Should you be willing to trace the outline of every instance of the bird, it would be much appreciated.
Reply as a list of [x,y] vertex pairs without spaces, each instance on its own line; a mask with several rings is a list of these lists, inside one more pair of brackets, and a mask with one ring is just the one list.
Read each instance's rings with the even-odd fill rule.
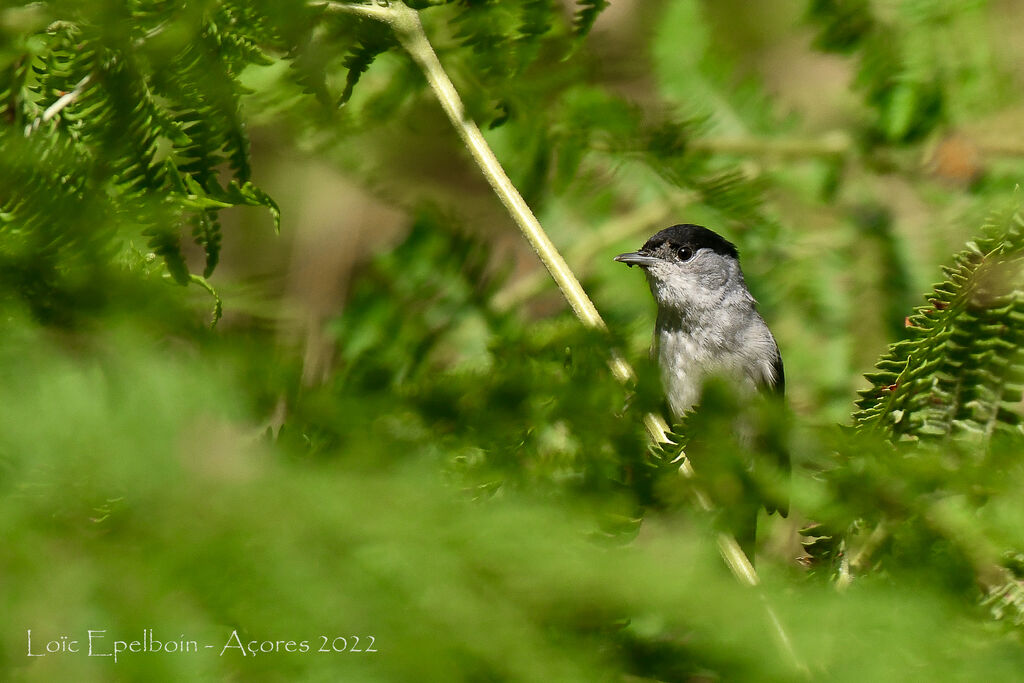
[[[657,232],[637,251],[617,255],[614,260],[643,269],[657,305],[657,313],[652,354],[656,359],[666,399],[673,417],[679,422],[698,407],[706,384],[715,376],[732,386],[739,397],[760,394],[782,397],[785,390],[784,366],[779,347],[746,284],[735,245],[714,231],[696,224],[678,224]],[[752,561],[758,511],[763,502],[769,512],[777,511],[786,516],[789,504],[784,495],[773,500],[749,500],[756,495],[751,486],[742,486],[743,494],[735,501],[727,523]],[[756,440],[740,417],[736,431],[740,443]],[[779,465],[788,472],[788,453],[778,453]]]

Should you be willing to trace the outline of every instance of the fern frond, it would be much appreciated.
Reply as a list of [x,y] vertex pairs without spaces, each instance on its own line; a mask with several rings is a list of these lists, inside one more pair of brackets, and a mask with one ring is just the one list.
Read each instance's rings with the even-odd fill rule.
[[[19,288],[33,309],[45,316],[74,300],[73,289],[85,287],[83,277],[70,278],[80,260],[93,272],[117,254],[121,237],[145,236],[176,282],[187,285],[191,278],[181,245],[182,230],[188,226],[205,254],[204,275],[210,275],[219,260],[221,237],[218,211],[236,205],[261,205],[271,210],[277,228],[280,218],[276,204],[250,181],[249,145],[240,110],[244,90],[237,77],[244,68],[269,62],[259,41],[273,41],[276,35],[255,1],[235,0],[213,3],[196,13],[180,0],[130,1],[125,7],[133,19],[108,25],[85,10],[69,19],[54,21],[25,43],[25,53],[0,67],[0,173],[6,181],[0,189],[0,226],[9,238],[0,249],[0,259],[8,272],[34,278],[33,286]],[[191,36],[191,41],[164,40],[164,34]],[[225,188],[220,179],[224,166],[231,170]]]
[[573,32],[579,38],[585,37],[591,30],[598,16],[609,4],[608,0],[578,0],[573,22]]
[[877,26],[868,0],[811,0],[806,11],[806,16],[810,21],[819,25],[819,32],[814,41],[815,46],[825,51],[847,53],[857,49]]
[[205,266],[203,272],[203,277],[207,278],[211,275],[218,264],[222,239],[221,228],[216,211],[205,211],[194,214],[191,220],[193,241],[203,248],[205,256]]
[[529,42],[547,33],[551,28],[554,22],[554,16],[555,4],[553,0],[524,0],[520,10],[520,23],[518,31],[520,42]]
[[170,226],[161,225],[152,227],[143,233],[149,237],[147,245],[153,253],[162,258],[172,279],[177,283],[183,286],[187,285],[190,279],[190,274],[181,248],[180,237],[176,229]]
[[360,37],[352,48],[343,59],[343,66],[348,70],[345,86],[337,105],[341,106],[349,101],[356,85],[362,76],[368,69],[376,57],[394,47],[396,43],[390,28],[379,22],[368,20],[360,20]]
[[991,218],[983,230],[983,236],[956,256],[952,266],[946,270],[947,280],[935,286],[927,301],[907,322],[913,338],[893,344],[878,365],[878,371],[867,376],[873,387],[863,391],[854,418],[857,429],[882,433],[892,439],[942,438],[959,435],[975,437],[987,443],[998,431],[1020,432],[1021,417],[1018,405],[1024,383],[1024,216],[1018,211]]
[[256,185],[250,182],[240,184],[232,181],[223,193],[217,195],[233,205],[261,206],[268,209],[273,219],[275,232],[279,233],[281,225],[281,214],[279,206],[271,197]]
[[474,56],[474,66],[485,76],[507,77],[517,71],[517,46],[516,41],[521,24],[516,9],[510,3],[496,2],[492,0],[473,0],[468,7],[454,18],[455,36],[462,46],[470,48]]
[[700,193],[703,202],[727,215],[742,221],[759,220],[759,214],[763,201],[764,188],[760,186],[740,169],[733,168],[714,173],[692,180],[693,185]]

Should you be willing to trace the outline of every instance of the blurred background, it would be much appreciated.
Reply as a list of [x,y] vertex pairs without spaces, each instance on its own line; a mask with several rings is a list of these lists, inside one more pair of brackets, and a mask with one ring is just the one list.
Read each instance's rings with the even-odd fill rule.
[[[997,229],[1019,236],[1019,188],[1024,159],[1024,4],[1015,0],[783,0],[771,3],[687,0],[409,2],[491,147],[610,325],[607,336],[581,327],[467,152],[414,63],[383,24],[344,9],[261,0],[203,1],[0,4],[0,404],[0,587],[7,622],[0,636],[0,679],[37,680],[980,680],[1014,676],[1024,667],[1020,439],[1020,282],[995,337],[1005,340],[1007,392],[997,400],[1008,439],[905,453],[874,433],[848,441],[857,394],[889,345],[914,338],[912,316],[946,309],[933,290],[964,245]],[[611,260],[673,223],[703,223],[738,244],[748,283],[777,338],[786,364],[788,412],[770,418],[795,462],[790,519],[762,516],[758,593],[735,582],[716,553],[716,516],[701,512],[671,463],[648,443],[641,416],[662,409],[661,389],[648,356],[656,308],[641,274]],[[112,640],[196,640],[198,653],[140,652],[113,661],[44,648],[104,628]],[[746,455],[712,414],[702,484],[727,499],[746,475]],[[614,345],[638,370],[636,386],[620,387],[605,364]],[[339,636],[375,642],[377,653],[317,649]],[[242,651],[288,640],[308,641],[311,652]],[[862,577],[838,591],[835,579],[854,554]],[[1012,577],[1004,593],[989,591],[994,567]],[[211,329],[212,290],[223,315]]]

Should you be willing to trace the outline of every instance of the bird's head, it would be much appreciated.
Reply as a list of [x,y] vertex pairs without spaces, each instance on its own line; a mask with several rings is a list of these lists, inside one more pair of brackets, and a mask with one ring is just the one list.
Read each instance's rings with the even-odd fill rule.
[[630,266],[637,265],[644,270],[660,311],[690,311],[719,306],[732,294],[740,294],[749,297],[739,264],[737,249],[733,244],[711,230],[698,225],[685,224],[669,227],[655,234],[637,251],[618,255],[614,259]]

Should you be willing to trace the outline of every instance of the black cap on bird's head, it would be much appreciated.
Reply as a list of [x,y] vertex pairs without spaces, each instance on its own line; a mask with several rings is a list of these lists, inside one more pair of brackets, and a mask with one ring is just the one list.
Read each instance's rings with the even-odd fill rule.
[[738,259],[738,251],[735,245],[708,228],[692,224],[680,224],[661,230],[649,239],[639,251],[617,255],[614,260],[630,265],[649,266],[664,260],[687,261],[701,249],[707,249],[720,255]]

